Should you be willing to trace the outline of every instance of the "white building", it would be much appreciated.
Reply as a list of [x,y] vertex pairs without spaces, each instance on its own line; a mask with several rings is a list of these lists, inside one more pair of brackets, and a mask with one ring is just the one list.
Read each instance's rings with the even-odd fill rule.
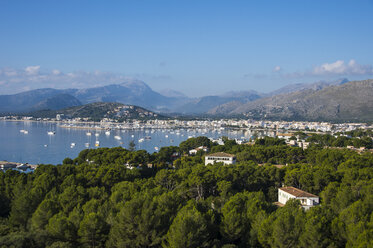
[[277,137],[280,139],[283,139],[288,140],[293,136],[295,136],[291,133],[277,133]]
[[208,152],[208,147],[204,146],[201,146],[194,149],[190,150],[189,149],[189,154],[192,155],[196,155],[199,150],[201,150],[205,152]]
[[65,114],[57,114],[56,116],[56,120],[59,121],[63,119],[64,115]]
[[217,163],[219,162],[223,162],[225,164],[234,164],[236,163],[236,159],[235,155],[230,154],[222,152],[217,152],[219,153],[210,154],[205,156],[205,165]]
[[310,193],[304,191],[293,187],[283,187],[278,189],[278,202],[283,205],[285,205],[288,200],[291,199],[298,199],[305,210],[308,210],[309,208],[319,204],[319,197]]

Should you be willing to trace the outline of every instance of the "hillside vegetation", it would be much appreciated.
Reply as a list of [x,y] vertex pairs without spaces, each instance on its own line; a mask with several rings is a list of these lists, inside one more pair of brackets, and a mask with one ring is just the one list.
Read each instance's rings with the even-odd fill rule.
[[108,118],[116,120],[121,121],[128,119],[142,119],[161,118],[165,117],[140,107],[131,105],[127,105],[119,103],[101,102],[94,103],[78,106],[60,110],[54,111],[48,110],[32,112],[25,115],[36,117],[45,118],[45,117],[52,118],[56,117],[57,114],[63,114],[65,118],[89,118],[90,120],[99,121],[104,118]]
[[[373,154],[368,152],[361,154],[345,149],[323,149],[318,145],[312,145],[306,150],[285,145],[283,140],[268,138],[257,141],[255,146],[239,145],[227,139],[224,146],[212,144],[205,136],[186,140],[177,147],[164,147],[157,153],[149,154],[145,151],[131,151],[121,148],[104,148],[83,150],[76,159],[66,158],[61,165],[40,165],[34,173],[26,174],[10,170],[0,173],[0,247],[206,247],[373,247]],[[305,212],[299,202],[291,200],[281,209],[272,204],[277,200],[277,189],[283,185],[296,187],[320,196],[322,203]],[[199,145],[209,146],[212,152],[227,152],[237,155],[238,165],[205,165],[203,153],[199,152],[196,156],[182,156],[174,161],[172,155],[176,152],[182,154]],[[270,164],[289,164],[280,169]],[[141,168],[128,170],[128,166]]]

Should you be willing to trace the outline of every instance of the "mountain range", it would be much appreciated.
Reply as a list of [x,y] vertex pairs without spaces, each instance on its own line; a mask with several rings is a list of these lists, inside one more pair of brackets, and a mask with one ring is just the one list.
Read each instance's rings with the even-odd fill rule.
[[312,89],[308,88],[303,90],[261,98],[255,101],[239,104],[232,102],[221,105],[209,111],[210,115],[243,115],[257,119],[266,119],[305,120],[343,121],[373,121],[373,80],[365,80],[363,81],[354,81],[337,85],[328,86],[321,89]]
[[220,95],[207,96],[196,98],[190,98],[177,91],[169,90],[159,93],[153,90],[144,82],[137,80],[129,80],[121,84],[112,84],[106,86],[82,89],[39,89],[11,95],[0,95],[0,113],[11,113],[28,112],[46,109],[55,110],[98,102],[116,102],[126,104],[135,105],[161,113],[178,113],[185,114],[233,116],[242,115],[254,118],[281,119],[324,120],[373,120],[372,108],[373,100],[372,80],[350,82],[346,79],[332,81],[321,81],[310,84],[292,84],[268,93],[261,93],[254,91],[246,91],[230,92]]
[[167,109],[167,106],[173,106],[177,107],[185,102],[180,101],[180,97],[168,97],[154,91],[146,84],[144,82],[137,80],[130,80],[121,84],[115,84],[99,87],[80,89],[53,89],[49,88],[33,90],[11,95],[4,95],[0,96],[0,113],[8,113],[27,112],[45,109],[55,110],[70,107],[97,102],[119,102],[119,103],[135,105],[154,110]]
[[47,88],[28,91],[12,95],[4,95],[0,96],[0,113],[11,113],[28,112],[46,109],[54,110],[97,102],[116,102],[140,106],[155,111],[169,113],[198,114],[205,113],[216,106],[236,100],[243,103],[260,98],[260,94],[254,91],[236,92],[232,92],[219,96],[208,96],[197,98],[190,98],[179,92],[170,90],[165,91],[161,94],[151,89],[148,85],[141,81],[137,80],[130,80],[121,84],[113,84],[100,87],[81,89],[55,89]]

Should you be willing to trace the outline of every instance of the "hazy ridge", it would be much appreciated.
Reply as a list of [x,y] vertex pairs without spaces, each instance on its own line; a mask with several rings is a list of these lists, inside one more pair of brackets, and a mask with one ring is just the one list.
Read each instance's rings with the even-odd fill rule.
[[372,80],[368,80],[349,82],[346,78],[329,82],[321,81],[310,84],[295,84],[286,86],[267,94],[250,91],[229,92],[225,94],[214,96],[207,96],[196,98],[191,98],[173,91],[169,90],[171,96],[167,96],[167,91],[162,94],[152,90],[146,83],[138,80],[131,80],[123,83],[84,89],[66,89],[62,90],[52,89],[39,89],[12,95],[0,96],[0,112],[5,113],[29,112],[43,110],[56,110],[98,102],[114,102],[139,106],[160,113],[174,113],[203,115],[236,116],[244,116],[257,119],[320,120],[341,121],[345,120],[352,121],[368,121],[373,120],[373,91]]

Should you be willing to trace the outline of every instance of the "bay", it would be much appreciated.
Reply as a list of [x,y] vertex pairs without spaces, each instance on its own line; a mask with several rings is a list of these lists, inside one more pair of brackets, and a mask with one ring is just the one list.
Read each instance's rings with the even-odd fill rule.
[[[0,121],[0,160],[15,162],[34,164],[61,164],[65,157],[76,158],[81,150],[87,149],[87,142],[90,149],[96,149],[96,141],[99,141],[99,147],[119,147],[128,148],[129,142],[133,140],[136,145],[136,150],[145,150],[151,153],[155,152],[163,146],[177,146],[189,137],[205,136],[211,138],[217,139],[223,136],[240,139],[244,138],[249,140],[252,133],[250,130],[246,130],[186,129],[145,129],[123,130],[111,130],[110,135],[106,135],[104,130],[94,130],[67,128],[62,127],[55,123],[26,121]],[[53,135],[48,135],[49,130],[56,133]],[[121,137],[121,140],[114,138],[116,136]],[[87,132],[91,132],[91,136],[87,136]],[[25,129],[28,132],[20,132]]]

